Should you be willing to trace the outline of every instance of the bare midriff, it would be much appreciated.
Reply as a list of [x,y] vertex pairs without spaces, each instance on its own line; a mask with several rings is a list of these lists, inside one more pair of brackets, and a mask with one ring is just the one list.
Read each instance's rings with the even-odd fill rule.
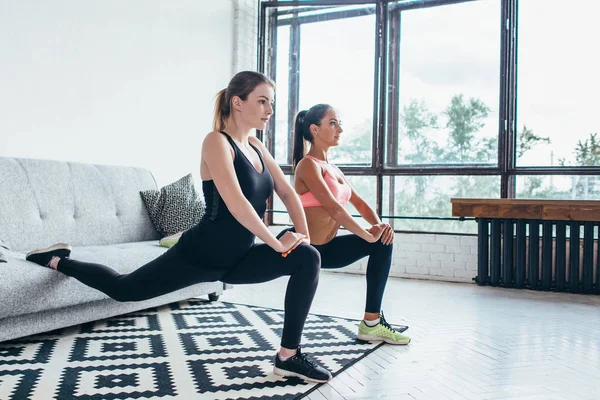
[[324,207],[308,207],[304,208],[305,213],[307,220],[310,236],[311,244],[316,245],[322,245],[327,243],[333,239],[336,235],[340,226],[329,214]]

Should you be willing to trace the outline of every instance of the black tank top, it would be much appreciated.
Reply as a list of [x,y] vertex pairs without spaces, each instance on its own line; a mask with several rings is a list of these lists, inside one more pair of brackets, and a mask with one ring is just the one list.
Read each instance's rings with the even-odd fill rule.
[[[175,247],[187,258],[195,263],[200,267],[213,268],[231,267],[239,261],[254,244],[255,236],[238,222],[230,212],[212,180],[202,182],[206,208],[205,214],[198,224],[184,233]],[[250,145],[258,155],[262,165],[262,172],[257,170],[228,134],[223,132],[234,151],[234,168],[240,186],[245,198],[249,201],[258,215],[262,219],[266,210],[267,200],[272,194],[274,186],[273,180],[266,166],[261,153],[254,145]]]

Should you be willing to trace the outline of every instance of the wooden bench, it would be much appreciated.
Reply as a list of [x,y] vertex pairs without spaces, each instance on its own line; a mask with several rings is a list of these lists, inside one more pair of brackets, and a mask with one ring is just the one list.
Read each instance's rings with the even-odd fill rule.
[[[478,274],[475,280],[477,284],[510,287],[600,294],[600,257],[598,256],[597,231],[600,220],[600,201],[535,200],[523,199],[456,199],[452,199],[452,216],[463,217],[475,217],[478,224]],[[567,227],[570,233],[567,238]]]

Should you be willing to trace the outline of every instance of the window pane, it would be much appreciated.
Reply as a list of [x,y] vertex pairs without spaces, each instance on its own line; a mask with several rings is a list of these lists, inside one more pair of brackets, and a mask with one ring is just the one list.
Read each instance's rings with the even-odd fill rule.
[[337,164],[371,164],[372,154],[374,65],[375,15],[362,16],[307,24],[301,26],[300,35],[300,76],[299,105],[301,111],[319,103],[327,103],[336,108],[343,123],[344,131],[340,145],[332,150],[331,155]]
[[482,164],[497,165],[498,148],[500,56],[500,38],[501,2],[497,0],[484,0],[429,8],[400,11],[391,6],[388,17],[392,27],[395,18],[398,24],[399,55],[390,54],[388,69],[397,73],[398,106],[389,113],[388,118],[394,118],[388,125],[387,140],[398,152],[397,158],[388,154],[385,161],[389,165],[434,164]]
[[[269,15],[277,15],[276,73],[275,78],[277,84],[275,124],[273,130],[275,160],[280,164],[291,164],[293,120],[297,112],[318,103],[327,103],[336,108],[343,123],[344,133],[341,145],[331,151],[340,164],[370,164],[372,159],[372,126],[374,71],[375,5],[327,6],[312,6],[308,4],[291,7],[268,8]],[[298,85],[289,86],[291,82],[298,82]],[[344,74],[339,73],[343,65]]]
[[[574,0],[567,3],[554,2],[554,6],[549,6],[548,1],[540,0],[519,1],[518,40],[518,67],[517,162],[519,166],[583,166],[600,165],[600,139],[596,136],[600,129],[600,124],[596,115],[598,107],[598,93],[600,89],[600,59],[595,50],[598,41],[597,24],[597,0]],[[550,184],[546,178],[544,182]]]
[[[452,217],[451,198],[466,198],[470,197],[487,198],[500,198],[500,178],[496,176],[422,176],[406,176],[384,177],[383,210],[383,215],[417,217]],[[477,233],[477,227],[475,221],[448,221],[409,219],[394,219],[394,226],[396,230],[438,232]]]
[[288,125],[289,91],[289,50],[290,30],[289,26],[277,27],[277,45],[276,74],[275,79],[277,88],[275,96],[275,118],[274,141],[275,147],[274,152],[275,160],[281,164],[288,164],[288,138],[291,134],[290,129],[293,129]]
[[[292,223],[287,212],[284,213],[280,212],[273,212],[273,224],[291,225]],[[273,198],[273,210],[277,211],[287,211],[283,203],[279,197],[275,192]],[[289,175],[286,175],[292,185],[293,185],[293,176]]]
[[570,200],[600,200],[600,177],[595,175],[586,175],[558,176],[516,176],[516,198],[539,199]]

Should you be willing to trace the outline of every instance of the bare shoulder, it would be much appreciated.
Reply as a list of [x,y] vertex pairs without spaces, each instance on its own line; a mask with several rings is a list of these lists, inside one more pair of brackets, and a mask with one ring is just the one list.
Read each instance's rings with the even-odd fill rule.
[[316,163],[311,160],[307,158],[302,158],[298,163],[295,169],[296,176],[304,177],[314,175],[320,175],[320,167]]
[[205,137],[203,142],[203,146],[209,146],[207,147],[217,146],[223,143],[226,139],[224,135],[219,132],[215,131],[210,131]]
[[205,136],[202,146],[202,152],[205,157],[209,157],[211,155],[223,155],[228,153],[234,156],[234,152],[232,147],[228,143],[227,138],[221,133],[216,131],[212,131]]

